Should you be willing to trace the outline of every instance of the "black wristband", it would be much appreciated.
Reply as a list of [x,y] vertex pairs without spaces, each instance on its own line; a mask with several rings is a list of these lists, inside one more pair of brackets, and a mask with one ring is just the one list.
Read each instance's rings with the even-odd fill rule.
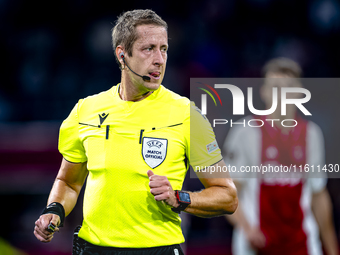
[[63,225],[65,217],[65,212],[64,208],[61,204],[57,202],[52,202],[54,203],[49,204],[43,211],[41,215],[48,214],[50,214],[49,213],[58,215],[60,218],[60,222],[59,227],[63,227]]

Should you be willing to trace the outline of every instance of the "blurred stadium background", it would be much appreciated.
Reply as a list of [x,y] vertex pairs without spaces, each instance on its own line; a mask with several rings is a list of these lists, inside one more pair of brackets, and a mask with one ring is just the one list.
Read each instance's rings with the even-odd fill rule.
[[[75,209],[66,220],[65,227],[58,233],[50,244],[43,244],[37,241],[33,234],[34,222],[39,216],[44,206],[61,161],[61,156],[57,150],[58,128],[78,99],[108,89],[120,81],[120,72],[114,58],[111,42],[111,30],[118,14],[131,9],[150,8],[157,12],[169,25],[169,54],[166,74],[163,84],[177,93],[189,97],[190,77],[260,77],[261,66],[270,58],[280,56],[290,57],[302,65],[305,77],[340,77],[340,2],[335,0],[244,0],[166,1],[140,1],[134,0],[126,2],[91,0],[48,1],[0,0],[0,54],[1,58],[0,79],[0,199],[1,203],[0,254],[62,255],[71,253],[73,229],[82,222],[81,197]],[[230,254],[230,241],[232,228],[223,218],[203,219],[186,215],[183,224],[186,237],[186,255],[207,254],[211,255]],[[327,160],[338,164],[337,140],[332,135],[338,131],[338,122],[327,122],[322,127],[326,140]],[[338,179],[331,179],[328,183],[334,206],[334,215],[337,234],[340,230],[340,203]],[[202,187],[197,179],[187,178],[184,187],[189,190],[197,190]],[[14,252],[9,246],[17,247],[20,251]],[[335,100],[340,93],[333,92]],[[220,142],[225,138],[219,137]]]

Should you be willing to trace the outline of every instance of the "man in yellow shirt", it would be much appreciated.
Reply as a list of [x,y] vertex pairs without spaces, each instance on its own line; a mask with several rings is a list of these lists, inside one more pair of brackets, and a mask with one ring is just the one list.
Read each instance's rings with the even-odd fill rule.
[[81,254],[183,254],[179,244],[184,242],[178,214],[182,211],[202,217],[211,217],[234,212],[238,204],[235,186],[230,178],[209,178],[203,173],[196,173],[206,188],[199,192],[185,192],[181,191],[184,178],[190,164],[196,169],[208,166],[225,166],[210,124],[189,100],[172,92],[161,85],[165,72],[168,45],[167,24],[157,14],[150,10],[136,10],[126,12],[119,17],[113,30],[112,35],[116,58],[122,71],[121,82],[107,91],[80,100],[63,123],[60,130],[59,149],[64,158],[48,200],[48,205],[36,223],[34,233],[38,240],[49,243],[52,239],[54,230],[58,230],[75,205],[81,189],[87,176],[87,181],[84,198],[84,220],[78,236],[86,242],[85,249]]

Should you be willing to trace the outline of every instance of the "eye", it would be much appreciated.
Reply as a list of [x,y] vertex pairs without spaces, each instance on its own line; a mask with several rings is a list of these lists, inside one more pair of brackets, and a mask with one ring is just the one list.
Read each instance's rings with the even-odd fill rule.
[[145,47],[144,50],[148,52],[152,51],[154,47],[155,46],[148,46],[150,47]]

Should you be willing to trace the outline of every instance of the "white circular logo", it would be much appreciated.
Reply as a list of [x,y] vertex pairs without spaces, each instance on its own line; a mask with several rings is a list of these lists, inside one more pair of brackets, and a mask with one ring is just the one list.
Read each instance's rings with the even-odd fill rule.
[[266,153],[266,157],[269,159],[275,159],[278,155],[278,151],[276,147],[275,146],[271,146],[267,148]]
[[300,160],[303,158],[303,151],[301,147],[302,146],[295,146],[293,150],[293,155],[295,159]]

